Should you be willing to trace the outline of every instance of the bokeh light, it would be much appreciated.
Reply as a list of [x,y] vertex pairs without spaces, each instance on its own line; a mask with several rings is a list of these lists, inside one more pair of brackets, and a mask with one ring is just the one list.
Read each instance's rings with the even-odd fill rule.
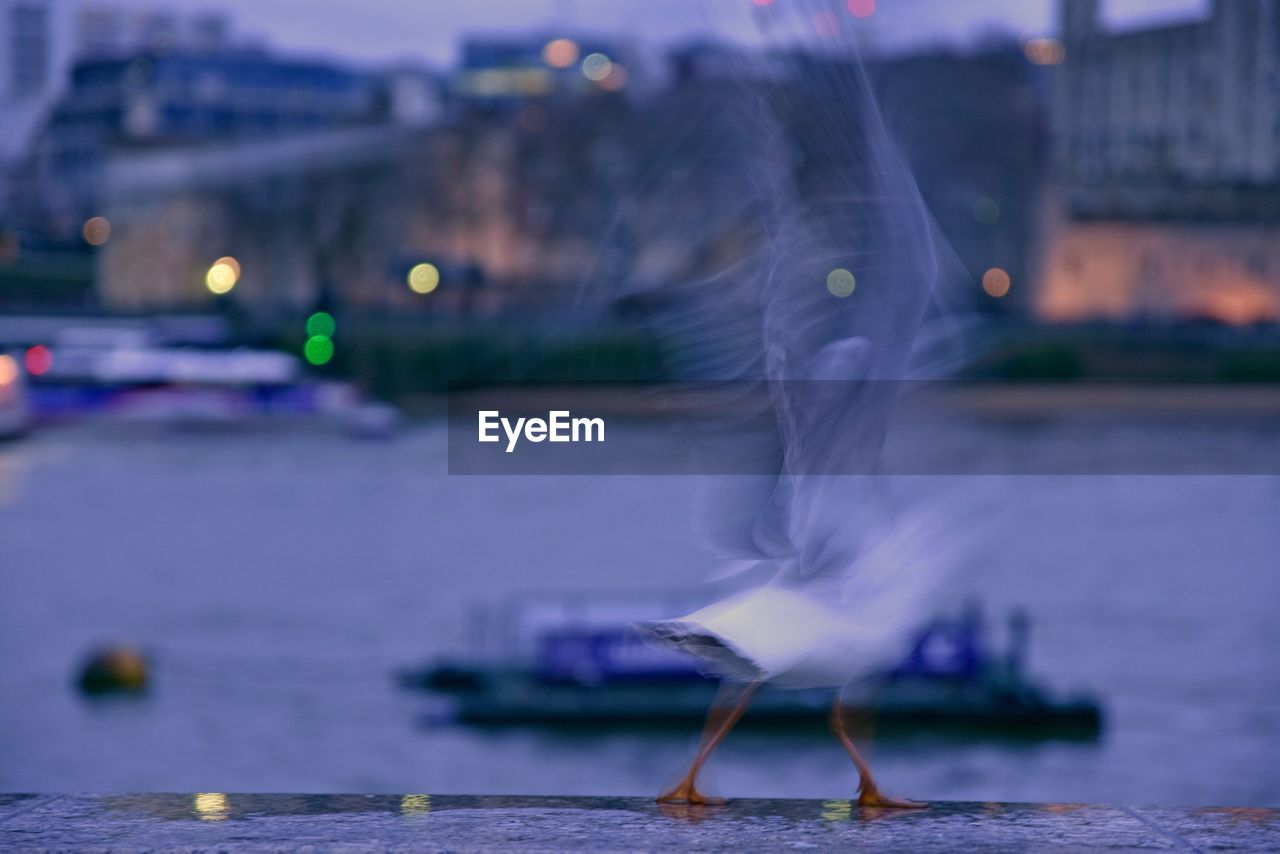
[[852,295],[856,287],[856,278],[852,272],[843,268],[836,268],[829,273],[826,280],[827,289],[833,296],[844,298]]
[[241,274],[241,269],[237,260],[230,256],[224,256],[213,263],[206,274],[205,280],[208,290],[214,294],[221,295],[229,292],[236,286]]
[[856,17],[861,18],[867,18],[872,16],[876,10],[876,0],[848,0],[847,7],[850,13]]
[[111,224],[104,216],[95,216],[90,218],[84,223],[82,231],[84,241],[93,246],[99,246],[105,244],[111,237]]
[[29,374],[33,376],[40,376],[46,374],[53,366],[53,355],[49,348],[43,345],[36,345],[29,348],[24,355],[24,366]]
[[0,354],[0,387],[11,385],[17,378],[19,373],[17,361],[7,354]]
[[609,74],[613,65],[612,61],[603,53],[591,53],[582,61],[582,73],[589,79],[596,82],[603,81]]
[[428,263],[421,263],[414,266],[410,271],[407,278],[409,288],[414,292],[420,294],[428,294],[436,290],[440,282],[440,272],[434,264]]
[[544,47],[542,53],[543,60],[549,66],[560,69],[567,68],[577,62],[579,55],[579,46],[573,41],[566,38],[557,38],[547,43]]
[[599,81],[599,86],[606,91],[618,91],[624,88],[629,78],[629,74],[624,66],[618,63],[613,63],[609,71],[603,79]]
[[982,288],[989,296],[999,299],[1007,295],[1011,286],[1011,279],[1007,271],[998,267],[994,267],[987,270],[982,277]]
[[1065,46],[1060,40],[1049,38],[1033,38],[1024,43],[1024,53],[1030,62],[1037,65],[1059,65],[1065,60],[1066,54]]
[[313,313],[307,320],[306,325],[306,331],[309,336],[315,336],[332,337],[336,329],[336,323],[332,315],[327,312],[321,311]]
[[304,346],[304,356],[309,363],[316,366],[324,365],[332,359],[334,352],[334,346],[331,340],[326,336],[316,335],[309,337]]

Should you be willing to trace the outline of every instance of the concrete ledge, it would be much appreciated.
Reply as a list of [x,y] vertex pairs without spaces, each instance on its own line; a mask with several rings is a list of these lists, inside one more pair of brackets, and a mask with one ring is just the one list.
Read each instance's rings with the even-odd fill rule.
[[643,798],[613,798],[390,795],[208,794],[70,795],[0,795],[0,849],[286,849],[318,846],[326,849],[457,850],[509,849],[744,850],[846,847],[914,851],[1065,849],[1280,849],[1280,809],[1189,809],[1052,804],[940,803],[918,811],[863,810],[847,800],[736,800],[723,807],[663,807]]

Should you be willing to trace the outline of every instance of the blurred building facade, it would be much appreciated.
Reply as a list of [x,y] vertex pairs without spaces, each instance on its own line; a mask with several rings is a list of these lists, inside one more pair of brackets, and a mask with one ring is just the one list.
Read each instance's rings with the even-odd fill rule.
[[213,307],[216,299],[207,287],[206,273],[219,258],[237,258],[235,304],[262,318],[336,306],[335,286],[358,293],[388,255],[395,224],[387,221],[398,193],[394,166],[405,154],[410,137],[394,126],[373,126],[254,138],[118,152],[106,167],[100,211],[111,224],[111,238],[97,253],[98,298],[110,310],[131,312]]
[[602,90],[616,92],[635,84],[640,66],[638,51],[616,40],[590,36],[541,34],[536,33],[507,36],[471,36],[462,42],[460,64],[451,77],[449,93],[459,107],[498,110],[520,109],[534,99],[551,96],[579,96]]
[[1280,3],[1275,0],[1214,0],[1207,18],[1115,33],[1104,28],[1098,0],[1060,0],[1060,20],[1065,59],[1056,69],[1053,118],[1055,203],[1045,252],[1038,310],[1051,320],[1131,317],[1205,317],[1235,324],[1280,319]]
[[[175,183],[188,182],[193,193],[206,187],[184,164],[203,162],[197,154],[246,145],[245,175],[262,168],[253,143],[334,133],[336,150],[343,150],[346,129],[428,127],[441,118],[443,78],[420,66],[406,63],[373,70],[353,69],[330,59],[286,56],[242,37],[226,13],[188,10],[176,5],[148,7],[100,3],[82,6],[57,0],[0,0],[0,254],[0,301],[8,308],[157,306],[164,301],[123,295],[118,278],[102,279],[102,246],[113,238],[128,238],[105,214],[121,200],[107,201],[109,164],[115,158],[148,159],[176,171]],[[156,261],[151,272],[168,269],[162,260],[176,250],[170,242],[134,247]],[[154,293],[154,275],[139,277],[139,294]],[[180,276],[157,292],[174,296],[181,288]],[[194,222],[200,218],[188,211],[173,222]],[[314,161],[304,158],[298,170],[311,170]]]
[[374,94],[366,77],[326,63],[286,60],[259,51],[175,51],[139,52],[80,60],[74,67],[66,92],[53,108],[30,154],[30,165],[21,187],[33,196],[27,205],[73,230],[96,212],[104,163],[112,148],[169,145],[342,126],[369,114]]
[[[4,180],[31,145],[46,111],[58,91],[70,58],[68,23],[64,9],[50,0],[0,0],[0,181]],[[0,219],[4,216],[8,198],[0,186]]]
[[[667,151],[684,118],[676,101],[640,108],[607,94],[598,98],[540,103],[515,114],[471,114],[446,124],[418,127],[397,123],[205,146],[121,152],[108,168],[104,214],[112,223],[113,237],[99,252],[99,292],[108,307],[127,311],[207,307],[230,300],[244,312],[266,320],[321,308],[340,312],[450,318],[565,315],[589,282],[589,308],[597,312],[620,295],[630,280],[705,274],[713,262],[704,243],[688,241],[689,231],[739,233],[695,199],[710,192],[708,168],[693,162],[693,151],[680,169],[683,217],[671,213],[668,183],[637,193],[645,165]],[[216,298],[204,285],[205,270],[224,254],[238,258],[243,274],[232,295]],[[406,276],[419,264],[431,264],[438,278],[422,293],[409,288]],[[620,213],[618,199],[630,199],[626,216]]]
[[[725,68],[722,49],[695,46],[673,53],[672,85],[635,93],[576,82],[527,95],[464,100],[437,125],[389,121],[360,133],[337,129],[208,143],[118,150],[108,170],[103,214],[112,222],[113,238],[99,253],[100,291],[107,306],[129,311],[233,303],[263,318],[316,309],[448,318],[506,316],[560,318],[592,314],[667,285],[702,280],[736,260],[758,239],[759,212],[746,205],[736,147],[759,129],[758,98],[771,98],[794,141],[822,139],[821,95],[848,73],[847,60],[802,55],[770,56],[749,65],[768,72],[744,78]],[[972,300],[982,305],[1001,306],[976,285],[988,267],[1007,268],[1021,290],[1041,177],[1039,143],[1043,117],[1029,66],[1016,44],[977,56],[945,51],[883,63],[873,70],[877,87],[926,197],[971,275]],[[804,192],[818,192],[848,165],[832,161],[819,146],[773,164]],[[223,254],[238,258],[244,274],[233,295],[217,298],[204,287],[203,274]],[[405,281],[410,269],[426,262],[440,273],[429,293],[416,293]],[[536,60],[551,41],[522,43],[514,62],[519,69]],[[508,54],[475,53],[474,64]],[[584,79],[579,55],[568,71]]]
[[[1048,108],[1043,67],[1030,62],[1018,42],[1001,40],[969,53],[941,49],[870,63],[869,70],[884,117],[912,168],[913,175],[934,219],[968,280],[959,291],[970,296],[955,309],[1021,315],[1028,311],[1035,293],[1036,247],[1042,223],[1042,196],[1048,168]],[[990,289],[990,275],[1005,277],[1003,287]]]
[[[177,49],[209,51],[228,46],[231,35],[230,18],[217,12],[188,13],[165,7],[143,8],[101,4],[78,6],[63,0],[0,0],[0,178],[16,170],[21,176],[30,172],[32,148],[46,131],[52,110],[72,82],[72,69],[77,61]],[[0,192],[0,217],[8,203],[14,202],[21,211],[30,199],[11,199],[9,193]]]
[[76,55],[81,58],[98,58],[127,55],[145,51],[161,52],[175,50],[206,52],[224,50],[233,46],[233,26],[230,16],[223,12],[212,10],[183,11],[173,7],[140,8],[100,3],[80,7],[77,11],[75,31]]
[[53,13],[48,3],[29,0],[6,0],[0,7],[0,58],[0,86],[6,100],[19,100],[38,96],[46,90],[53,75]]
[[1092,185],[1117,179],[1204,184],[1269,184],[1280,179],[1280,4],[1273,0],[1213,0],[1210,18],[1113,33],[1104,29],[1098,0],[1062,0],[1061,24],[1066,56],[1057,84],[1055,122],[1058,174],[1079,190],[1081,207],[1105,201],[1084,191]]

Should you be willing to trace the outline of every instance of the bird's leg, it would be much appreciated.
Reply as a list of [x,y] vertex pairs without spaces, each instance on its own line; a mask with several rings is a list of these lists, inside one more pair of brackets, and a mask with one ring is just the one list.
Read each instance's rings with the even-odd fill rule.
[[890,798],[880,793],[874,781],[869,767],[856,748],[845,727],[838,693],[832,707],[830,722],[832,732],[847,751],[859,773],[859,806],[868,807],[897,808],[921,808],[927,805],[923,803],[904,799]]
[[[733,704],[726,707],[721,704],[718,697],[709,711],[699,750],[684,778],[671,790],[656,797],[658,803],[686,803],[692,805],[716,805],[725,803],[724,799],[704,796],[695,787],[696,776],[711,754],[745,712],[760,682],[753,682],[746,686]],[[721,694],[725,694],[726,688],[721,687]]]

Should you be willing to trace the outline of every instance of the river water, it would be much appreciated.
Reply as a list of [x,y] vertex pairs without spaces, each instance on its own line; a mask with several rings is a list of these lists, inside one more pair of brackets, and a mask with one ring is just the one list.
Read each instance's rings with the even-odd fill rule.
[[[475,607],[532,592],[659,592],[693,587],[707,574],[708,560],[690,544],[691,482],[681,477],[449,477],[443,426],[420,424],[388,443],[357,442],[326,430],[302,427],[184,430],[85,423],[51,429],[0,450],[0,791],[228,791],[651,794],[676,774],[689,757],[697,733],[485,731],[423,723],[428,700],[394,685],[392,671],[466,644]],[[1280,806],[1280,523],[1280,477],[1266,476],[1039,476],[984,478],[1002,518],[972,583],[991,614],[1022,605],[1032,615],[1031,671],[1056,690],[1091,690],[1104,701],[1108,723],[1099,741],[1009,743],[916,737],[875,743],[869,751],[887,792],[922,798]],[[708,770],[707,788],[732,796],[848,797],[856,780],[842,751],[826,737],[744,730],[729,739]],[[91,645],[116,638],[144,645],[156,661],[154,690],[141,700],[87,701],[70,685],[77,662]],[[1273,453],[1274,430],[1232,431],[1236,455]],[[1177,440],[1176,426],[1148,425],[1115,441]]]

